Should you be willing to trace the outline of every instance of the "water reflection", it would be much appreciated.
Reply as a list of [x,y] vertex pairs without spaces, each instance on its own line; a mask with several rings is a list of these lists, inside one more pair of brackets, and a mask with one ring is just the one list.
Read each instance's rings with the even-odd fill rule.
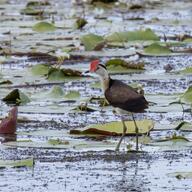
[[127,160],[120,162],[118,170],[119,172],[119,176],[118,176],[116,181],[114,181],[113,187],[112,187],[114,191],[122,192],[133,191],[138,191],[136,192],[144,191],[148,191],[148,190],[145,186],[145,182],[144,175],[141,174],[140,175],[139,170],[143,168],[140,166],[143,166],[142,164],[140,165],[141,160],[142,161],[141,157],[137,156],[136,156],[134,160],[128,160],[128,162],[126,157],[125,159]]

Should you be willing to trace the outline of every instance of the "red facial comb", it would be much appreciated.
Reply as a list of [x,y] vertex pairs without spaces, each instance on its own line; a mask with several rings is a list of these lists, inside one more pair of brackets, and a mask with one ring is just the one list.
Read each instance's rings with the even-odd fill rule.
[[99,60],[93,60],[90,64],[90,72],[92,72],[96,71],[98,64],[100,63]]

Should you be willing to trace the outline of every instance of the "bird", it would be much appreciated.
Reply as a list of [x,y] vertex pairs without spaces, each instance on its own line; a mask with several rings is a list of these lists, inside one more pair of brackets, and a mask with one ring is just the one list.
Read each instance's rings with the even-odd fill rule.
[[[99,62],[101,61],[97,59],[92,61],[91,60],[89,71],[86,72],[89,73],[93,73],[97,75],[100,79],[100,80],[105,98],[109,104],[115,108],[117,112],[121,114],[125,112],[127,113],[131,113],[135,128],[136,136],[136,152],[138,152],[138,136],[139,130],[135,120],[134,113],[141,113],[146,111],[144,110],[148,108],[148,102],[142,94],[138,93],[135,89],[123,82],[119,80],[113,79],[110,76],[105,65]],[[122,135],[115,149],[115,151],[119,151],[120,146],[123,139],[125,135],[127,130],[127,125],[126,127],[125,121],[121,115],[122,126],[123,124],[123,130]]]

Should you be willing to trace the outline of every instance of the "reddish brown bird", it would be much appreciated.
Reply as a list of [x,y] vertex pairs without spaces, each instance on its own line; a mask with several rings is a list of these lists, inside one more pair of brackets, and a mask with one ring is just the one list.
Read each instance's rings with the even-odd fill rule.
[[[122,113],[123,112],[130,112],[132,116],[134,122],[136,133],[136,151],[138,151],[138,129],[133,113],[139,113],[144,112],[145,109],[148,108],[148,103],[143,95],[140,94],[134,89],[121,81],[112,79],[109,74],[105,66],[106,65],[100,64],[99,60],[95,60],[90,63],[90,68],[89,72],[94,73],[98,75],[101,81],[103,90],[105,97],[109,104],[116,108],[118,112]],[[127,129],[127,128],[123,119],[124,118],[121,118],[123,126],[123,133],[116,147],[116,151],[118,151],[122,141],[126,133]]]

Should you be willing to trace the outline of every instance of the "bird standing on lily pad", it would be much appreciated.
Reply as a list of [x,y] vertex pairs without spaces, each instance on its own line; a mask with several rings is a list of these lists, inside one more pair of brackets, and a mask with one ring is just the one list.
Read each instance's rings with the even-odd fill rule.
[[[123,113],[127,112],[131,113],[134,122],[136,135],[136,151],[138,151],[138,136],[139,130],[135,120],[133,112],[134,113],[140,113],[144,112],[147,107],[148,109],[148,103],[144,96],[140,94],[134,89],[121,81],[117,80],[111,78],[105,66],[106,65],[101,64],[99,60],[93,60],[90,64],[90,68],[88,72],[97,74],[99,76],[102,86],[105,97],[109,104],[116,108],[118,113],[122,114]],[[123,132],[121,137],[117,145],[115,151],[119,151],[120,146],[123,139],[126,133],[127,129],[125,122],[125,121],[121,115],[121,119],[123,126]]]

